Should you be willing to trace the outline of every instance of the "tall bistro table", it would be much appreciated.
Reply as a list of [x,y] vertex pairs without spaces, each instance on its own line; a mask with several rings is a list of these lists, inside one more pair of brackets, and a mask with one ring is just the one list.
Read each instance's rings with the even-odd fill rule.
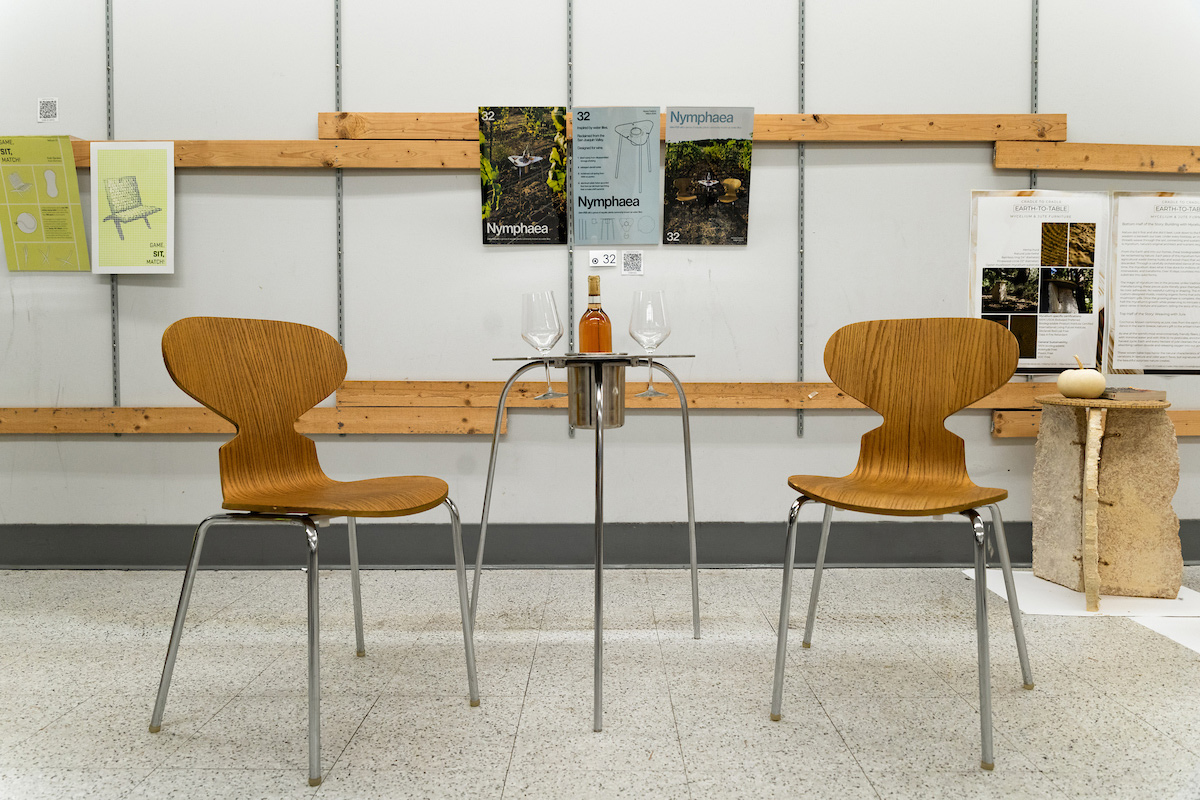
[[654,357],[604,353],[587,353],[555,356],[530,360],[523,358],[497,358],[496,361],[528,361],[515,371],[505,384],[499,398],[487,477],[470,607],[472,625],[476,614],[480,578],[501,426],[507,397],[516,380],[526,372],[547,363],[552,367],[569,369],[572,387],[587,394],[585,398],[569,398],[569,402],[584,400],[595,431],[595,563],[594,660],[594,731],[601,732],[603,723],[603,691],[602,676],[603,654],[603,462],[605,427],[619,427],[622,422],[605,426],[605,422],[616,411],[624,411],[611,406],[623,398],[624,367],[648,366],[656,369],[670,379],[677,390],[682,422],[688,522],[694,638],[700,639],[697,563],[690,435],[687,403],[683,387],[675,374],[660,363],[659,359],[693,357],[685,355],[659,355]]

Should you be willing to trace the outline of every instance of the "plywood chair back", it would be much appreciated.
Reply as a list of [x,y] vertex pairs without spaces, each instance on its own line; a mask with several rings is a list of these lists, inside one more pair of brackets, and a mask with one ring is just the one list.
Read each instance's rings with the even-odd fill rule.
[[194,317],[180,320],[166,329],[162,342],[164,360],[171,377],[183,391],[237,427],[236,436],[220,448],[220,473],[226,508],[283,490],[290,492],[331,483],[318,464],[315,442],[294,430],[298,418],[338,388],[347,373],[347,363],[341,347],[335,339],[319,329],[296,323],[266,320]]
[[677,193],[676,200],[683,202],[697,199],[691,188],[692,181],[687,178],[676,178],[673,183]]
[[987,395],[1008,381],[1017,367],[1018,345],[1012,334],[1001,325],[987,320],[964,318],[934,318],[858,322],[839,329],[828,341],[823,359],[830,378],[838,387],[884,417],[882,425],[862,436],[859,460],[852,477],[887,484],[926,484],[930,486],[973,486],[966,469],[963,440],[944,427],[946,417]]
[[723,202],[734,202],[737,198],[737,193],[743,184],[740,179],[729,178],[722,181],[726,193],[717,199]]

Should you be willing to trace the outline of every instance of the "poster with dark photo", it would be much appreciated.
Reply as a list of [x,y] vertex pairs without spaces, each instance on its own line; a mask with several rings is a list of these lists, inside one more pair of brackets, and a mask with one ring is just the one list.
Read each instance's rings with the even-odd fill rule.
[[663,242],[669,244],[718,245],[745,245],[748,240],[748,225],[754,108],[673,107],[667,109],[663,228]]
[[567,151],[565,107],[479,107],[479,120],[482,234],[483,244],[558,244],[567,242],[567,220],[566,175]]
[[1018,371],[1041,372],[1074,367],[1076,355],[1087,365],[1100,362],[1095,358],[1101,334],[1101,313],[1104,307],[1109,214],[1109,195],[1098,192],[1060,192],[1040,190],[973,191],[971,222],[971,293],[975,313],[1004,325],[1012,332],[1019,345]]

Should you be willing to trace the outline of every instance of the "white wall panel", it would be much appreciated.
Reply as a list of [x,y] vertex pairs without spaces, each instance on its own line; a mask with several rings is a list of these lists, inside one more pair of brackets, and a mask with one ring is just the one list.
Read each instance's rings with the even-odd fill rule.
[[1200,143],[1200,109],[1193,100],[1200,92],[1200,4],[1192,0],[1165,0],[1140,6],[1119,0],[1057,0],[1041,3],[1041,109],[1068,113],[1070,140],[1081,142],[1138,143],[1189,145]]
[[[94,0],[44,0],[40,2],[7,2],[0,6],[0,29],[3,33],[0,49],[0,75],[4,75],[0,101],[0,130],[6,135],[72,135],[85,139],[106,137],[106,97],[105,4]],[[39,97],[57,97],[59,101],[59,122],[37,122],[37,101]]]
[[484,105],[561,105],[567,102],[567,5],[559,0],[522,0],[518,3],[487,3],[476,0],[441,0],[437,2],[379,2],[375,0],[342,0],[343,110],[354,111],[467,112]]
[[206,0],[202,3],[165,3],[152,0],[114,0],[114,83],[117,138],[133,139],[315,139],[318,112],[334,110],[334,16],[330,0],[270,0],[262,3],[239,0]]
[[[1031,4],[982,0],[923,0],[919,2],[883,3],[873,0],[807,0],[806,5],[806,111],[822,113],[1024,113],[1030,110]],[[1059,111],[1043,103],[1044,111]]]
[[643,0],[580,0],[574,3],[575,105],[634,105],[641,104],[754,106],[759,113],[794,113],[798,108],[798,4],[790,0],[758,0],[752,4],[733,4],[719,0],[695,0],[685,3],[656,3]]
[[[472,171],[347,171],[345,181],[346,336],[351,379],[502,379],[512,368],[491,358],[533,352],[519,339],[519,294],[552,288],[566,317],[566,248],[481,246],[478,178]],[[967,314],[969,192],[1027,186],[1027,172],[994,172],[988,144],[890,146],[811,144],[806,175],[805,379],[823,380],[823,342],[840,324],[873,317]],[[162,369],[159,340],[167,323],[192,313],[290,318],[336,332],[334,178],[319,171],[184,170],[177,175],[177,274],[119,278],[122,401],[128,405],[185,403]],[[117,134],[121,138],[312,138],[317,111],[333,110],[333,2],[165,4],[114,0]],[[1026,3],[935,0],[890,5],[862,0],[807,0],[807,109],[827,113],[1020,113],[1029,110],[1030,6]],[[795,146],[757,145],[747,247],[645,247],[645,277],[600,273],[617,349],[637,350],[625,334],[633,290],[665,288],[674,328],[662,351],[698,356],[672,365],[684,380],[781,381],[796,378],[797,178]],[[555,1],[414,3],[342,0],[345,110],[469,111],[482,104],[565,103],[567,9]],[[785,0],[740,4],[575,0],[576,104],[751,104],[761,113],[794,113],[798,100],[798,4]],[[1196,94],[1197,4],[1165,1],[1140,18],[1112,0],[1042,2],[1041,109],[1068,115],[1072,140],[1194,144],[1200,121],[1185,99]],[[0,438],[0,522],[191,523],[218,507],[216,452],[221,437],[94,437]],[[794,412],[700,411],[692,414],[697,517],[706,520],[782,522],[791,501],[788,474],[847,472],[872,414],[811,410],[797,439]],[[107,279],[94,275],[3,275],[0,304],[0,401],[7,405],[105,405],[111,398]],[[34,31],[0,54],[10,90],[0,94],[0,132],[104,137],[104,4],[55,0],[16,4],[5,16]],[[569,437],[562,412],[512,411],[501,452],[492,519],[498,522],[586,522],[591,520],[593,433]],[[607,440],[606,518],[617,522],[685,519],[679,418],[673,411],[635,412]],[[321,437],[317,445],[328,472],[342,479],[419,472],[446,477],[466,521],[478,521],[491,438],[487,436]],[[949,423],[968,443],[969,468],[978,483],[1008,488],[1007,519],[1029,519],[1033,440],[993,440],[987,412],[967,412]],[[1042,172],[1042,188],[1197,191],[1191,176],[1067,175]],[[1177,407],[1200,407],[1200,382],[1193,376],[1147,376],[1138,383],[1167,386]],[[56,127],[29,125],[31,96],[59,95],[65,120]],[[73,58],[30,69],[35,44],[51,36]],[[1185,488],[1200,475],[1200,442],[1180,446]],[[1200,518],[1200,501],[1184,489],[1174,501],[1181,518]],[[576,313],[585,303],[586,249],[576,254]]]

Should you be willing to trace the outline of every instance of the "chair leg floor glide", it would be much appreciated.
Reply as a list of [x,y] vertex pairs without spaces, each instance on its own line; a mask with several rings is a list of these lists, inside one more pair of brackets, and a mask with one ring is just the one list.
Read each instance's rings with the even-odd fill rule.
[[[986,528],[976,508],[961,512],[971,525],[974,536],[974,555],[976,622],[980,711],[981,768],[989,771],[994,768],[989,644],[987,616],[986,553]],[[800,510],[811,498],[801,495],[791,506],[787,526],[779,623],[777,629],[777,645],[770,717],[771,721],[780,721],[782,716],[782,700],[798,520]],[[989,507],[993,532],[1005,582],[1023,680],[1023,688],[1030,689],[1034,687],[1001,515],[997,506],[992,503]],[[833,506],[826,503],[817,557],[815,562],[803,643],[804,648],[810,647],[832,515]]]

